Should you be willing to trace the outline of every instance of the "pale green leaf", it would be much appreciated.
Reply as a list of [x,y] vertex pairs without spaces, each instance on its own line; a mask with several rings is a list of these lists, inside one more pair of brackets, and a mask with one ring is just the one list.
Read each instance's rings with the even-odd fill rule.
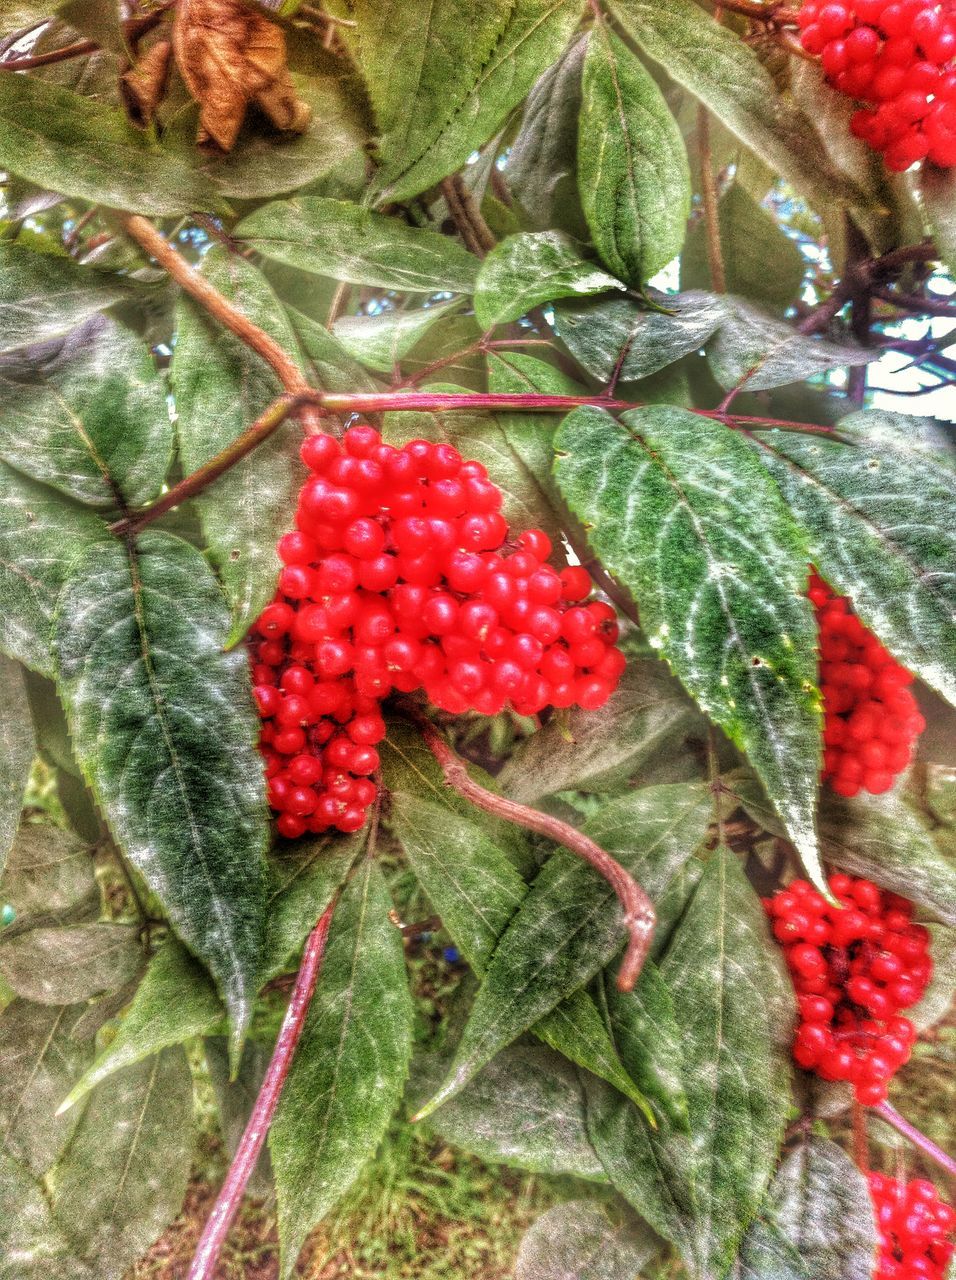
[[733,1280],[815,1280],[807,1268],[801,1256],[775,1226],[761,1217],[752,1223],[743,1240],[738,1258],[730,1274]]
[[255,746],[259,720],[252,703],[246,654],[222,652],[229,620],[221,591],[199,551],[171,535],[147,531],[132,545],[101,541],[87,551],[64,589],[58,613],[58,674],[78,757],[119,844],[159,897],[180,936],[211,970],[226,999],[239,1038],[246,1023],[261,962],[264,930],[266,817],[261,763]]
[[244,218],[235,232],[266,257],[313,274],[331,276],[341,281],[426,293],[444,290],[471,293],[480,263],[452,238],[410,226],[398,219],[385,216],[344,201],[308,196],[267,204]]
[[691,203],[691,174],[681,133],[654,79],[627,46],[600,23],[592,29],[584,64],[578,150],[578,183],[581,200],[596,249],[611,272],[638,289],[680,253]]
[[172,460],[173,438],[165,388],[144,342],[106,317],[95,317],[63,338],[0,360],[0,456],[14,467],[86,504],[110,509],[142,505],[157,496]]
[[504,239],[486,258],[480,269],[474,295],[475,312],[479,323],[485,330],[520,317],[542,303],[565,297],[586,295],[624,289],[621,282],[581,256],[579,246],[569,237],[555,230],[535,233],[521,233]]
[[391,903],[380,869],[368,858],[345,889],[334,914],[321,976],[269,1135],[269,1146],[277,1188],[282,1277],[290,1276],[304,1239],[354,1181],[379,1144],[401,1096],[410,1057],[413,1009],[407,985],[401,936],[388,917]]
[[94,1273],[88,1270],[74,1254],[64,1235],[54,1220],[44,1190],[23,1165],[0,1146],[0,1280],[94,1280]]
[[22,666],[0,654],[0,874],[2,872],[19,824],[24,795],[36,748],[33,726]]
[[644,1233],[629,1224],[613,1223],[599,1204],[582,1200],[566,1202],[556,1206],[538,1218],[522,1239],[515,1267],[515,1280],[633,1280],[657,1251],[658,1243],[650,1232]]
[[136,925],[95,922],[60,926],[39,926],[15,935],[0,935],[0,972],[16,993],[31,1001],[56,1005],[74,1003],[120,987],[135,977],[144,962]]
[[433,325],[461,307],[461,299],[453,298],[447,301],[412,310],[381,311],[377,314],[341,317],[333,327],[334,336],[348,353],[366,367],[378,372],[391,374],[397,365],[414,347]]
[[821,702],[816,687],[816,626],[805,592],[807,553],[801,533],[746,442],[731,429],[678,408],[657,406],[625,413],[620,424],[605,411],[586,407],[566,418],[559,433],[556,477],[569,505],[590,528],[589,540],[604,564],[635,595],[645,631],[701,706],[747,755],[763,782],[808,870],[819,885],[823,880],[814,828],[814,804],[820,768]]
[[287,315],[297,337],[310,377],[309,381],[326,390],[340,392],[371,392],[378,389],[378,385],[365,369],[330,331],[309,316],[288,306]]
[[[306,475],[297,453],[303,434],[299,423],[288,419],[265,441],[200,494],[195,501],[210,557],[226,590],[234,616],[228,644],[237,641],[274,595],[281,564],[274,547],[279,537],[292,526],[296,494]],[[179,450],[185,472],[195,471],[239,436],[283,389],[277,377],[259,356],[183,294],[178,313],[172,376],[177,405]],[[295,334],[282,307],[259,270],[238,256],[216,246],[203,257],[203,277],[288,352],[296,351]]]
[[66,257],[29,250],[14,243],[0,242],[0,350],[7,350],[43,340],[66,332],[129,294],[132,284],[121,277],[81,265]]
[[0,884],[0,901],[8,903],[15,909],[18,919],[42,916],[55,919],[65,919],[72,913],[74,919],[80,914],[98,914],[99,896],[92,850],[89,845],[63,830],[46,823],[24,822],[16,834]]

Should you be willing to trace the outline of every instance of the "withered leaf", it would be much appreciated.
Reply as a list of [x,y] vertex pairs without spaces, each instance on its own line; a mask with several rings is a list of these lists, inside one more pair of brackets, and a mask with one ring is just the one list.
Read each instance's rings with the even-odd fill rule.
[[166,91],[173,49],[169,40],[161,40],[153,45],[121,76],[120,86],[127,113],[134,124],[144,128],[151,123]]
[[286,64],[285,35],[280,27],[239,0],[182,0],[177,7],[173,35],[177,63],[190,92],[200,106],[199,145],[212,143],[223,152],[232,150],[249,104],[257,105],[277,129],[303,133],[310,119],[310,108],[298,98]]

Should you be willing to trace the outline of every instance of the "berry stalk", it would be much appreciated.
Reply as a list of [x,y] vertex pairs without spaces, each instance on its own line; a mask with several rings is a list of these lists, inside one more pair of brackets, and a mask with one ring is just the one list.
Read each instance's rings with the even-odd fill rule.
[[871,1108],[873,1112],[907,1139],[929,1159],[947,1172],[951,1178],[956,1179],[956,1160],[941,1149],[930,1139],[908,1121],[888,1102],[885,1101]]

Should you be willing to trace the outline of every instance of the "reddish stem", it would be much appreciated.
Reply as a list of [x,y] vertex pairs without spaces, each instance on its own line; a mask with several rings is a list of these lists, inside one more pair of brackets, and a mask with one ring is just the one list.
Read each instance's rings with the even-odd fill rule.
[[902,1116],[887,1102],[882,1102],[871,1108],[873,1112],[904,1136],[930,1160],[946,1171],[952,1178],[956,1178],[956,1161]]
[[263,1147],[281,1094],[315,989],[325,950],[336,901],[334,896],[309,936],[304,949],[302,961],[269,1067],[235,1156],[200,1239],[188,1273],[188,1280],[212,1280],[223,1245],[240,1206],[244,1191]]
[[447,785],[484,811],[535,832],[565,847],[589,863],[612,887],[624,908],[624,923],[629,932],[629,941],[617,978],[618,988],[623,991],[632,990],[640,974],[650,946],[656,921],[653,903],[640,885],[614,858],[583,833],[559,819],[508,799],[482,787],[471,778],[465,766],[436,728],[414,704],[402,703],[403,710],[418,727],[426,745],[441,767]]
[[408,410],[439,412],[453,410],[504,410],[554,412],[563,412],[576,407],[591,405],[608,409],[629,409],[641,406],[637,403],[613,399],[605,396],[556,396],[541,394],[487,394],[415,392],[411,393],[385,392],[381,393],[315,393],[326,412],[359,414]]

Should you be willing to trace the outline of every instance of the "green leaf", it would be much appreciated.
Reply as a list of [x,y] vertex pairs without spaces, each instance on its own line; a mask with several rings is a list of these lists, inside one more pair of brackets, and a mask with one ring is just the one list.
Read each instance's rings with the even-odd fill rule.
[[363,831],[350,838],[343,838],[339,833],[299,840],[270,862],[272,881],[266,907],[266,932],[263,979],[267,981],[285,970],[301,948],[304,941],[366,844],[367,832]]
[[0,647],[32,669],[52,676],[53,664],[50,648],[54,611],[58,595],[74,558],[105,533],[105,526],[93,513],[0,462],[0,591],[5,605],[0,614]]
[[725,303],[721,297],[700,292],[666,295],[648,289],[647,298],[654,305],[650,308],[635,299],[603,299],[577,304],[564,303],[556,308],[556,332],[582,366],[600,382],[607,383],[617,370],[619,381],[628,382],[644,378],[701,349],[726,317]]
[[[402,369],[406,377],[415,377],[415,385],[421,389],[441,390],[441,384],[448,381],[457,382],[462,387],[477,391],[487,390],[486,355],[475,347],[481,337],[481,331],[473,315],[460,315],[449,318],[440,327],[431,329],[402,361]],[[441,368],[432,369],[437,362],[441,362]]]
[[212,971],[230,1009],[237,1043],[247,1022],[262,955],[264,925],[266,820],[261,764],[255,745],[259,725],[250,694],[247,657],[243,652],[223,653],[229,620],[221,592],[200,552],[173,536],[147,531],[133,546],[101,541],[86,552],[64,590],[58,612],[57,637],[59,678],[78,757],[121,847],[159,897],[181,937]]
[[142,966],[143,958],[137,926],[102,922],[51,927],[39,926],[13,936],[0,937],[0,972],[17,994],[35,1002],[57,1005],[74,1003],[120,987],[133,978]]
[[639,288],[681,252],[691,201],[690,171],[681,133],[654,79],[622,41],[599,24],[592,28],[584,64],[578,150],[578,185],[583,208],[598,253],[612,272],[629,284]]
[[[951,475],[931,459],[883,440],[850,445],[792,433],[768,432],[757,435],[758,452],[807,534],[811,558],[821,574],[840,592],[850,596],[860,617],[901,661],[950,701],[956,703],[956,581],[950,572],[956,547],[956,492]],[[865,430],[865,416],[850,421]]]
[[[215,1095],[219,1127],[226,1150],[230,1158],[234,1158],[262,1085],[272,1054],[272,1045],[250,1040],[244,1046],[237,1073],[234,1078],[230,1068],[228,1041],[223,1037],[208,1037],[204,1043],[205,1058]],[[268,1151],[263,1148],[247,1185],[247,1195],[262,1200],[270,1198],[274,1192]]]
[[0,1280],[93,1280],[93,1274],[73,1254],[69,1244],[53,1219],[48,1201],[40,1184],[31,1177],[29,1171],[7,1151],[0,1146]]
[[762,906],[733,853],[721,847],[712,856],[662,964],[661,973],[679,1004],[690,1122],[694,1146],[698,1206],[696,1250],[702,1275],[723,1275],[734,1258],[747,1227],[759,1209],[776,1162],[790,1104],[790,1043],[794,1011],[793,989],[777,949],[770,940]]
[[879,1242],[872,1201],[866,1179],[843,1150],[834,1143],[811,1135],[786,1156],[770,1188],[769,1198],[774,1224],[794,1248],[812,1276],[825,1276],[830,1280],[869,1280],[874,1270]]
[[590,527],[589,539],[605,566],[635,594],[645,630],[700,705],[750,757],[808,870],[819,885],[823,880],[814,828],[814,805],[820,768],[821,702],[816,687],[816,626],[805,594],[807,553],[799,529],[743,439],[729,428],[678,408],[657,406],[624,414],[620,426],[606,411],[588,408],[575,411],[563,422],[556,445],[561,454],[554,472],[571,507]]
[[[297,456],[302,434],[298,423],[288,419],[263,443],[194,499],[210,556],[223,583],[233,611],[233,622],[227,644],[235,643],[274,595],[281,564],[274,547],[279,537],[291,527],[297,491],[307,475]],[[179,451],[187,474],[203,465],[240,435],[284,388],[259,356],[184,295],[179,306],[172,374],[177,406]],[[282,307],[259,270],[238,256],[216,246],[203,257],[203,276],[254,323],[288,351],[296,351],[295,334]]]
[[651,1103],[654,1111],[675,1129],[686,1130],[688,1126],[687,1101],[684,1080],[681,1026],[678,1022],[671,992],[653,961],[647,959],[635,989],[622,993],[611,981],[604,980],[605,996],[611,1030],[622,1059],[628,1071]]
[[396,218],[387,217],[348,202],[318,197],[304,197],[267,204],[244,218],[235,232],[266,257],[312,274],[333,276],[337,280],[414,292],[449,291],[471,293],[477,273],[479,261],[449,237],[410,226]]
[[60,919],[98,913],[99,895],[92,850],[85,842],[58,828],[47,824],[24,822],[17,833],[0,884],[0,901],[8,903],[15,909],[18,919],[37,917]]
[[523,99],[540,74],[559,57],[581,18],[582,0],[512,0],[509,17],[488,57],[484,60],[467,93],[457,98],[448,110],[440,132],[422,157],[380,189],[379,203],[408,200],[464,165],[473,151],[494,134],[517,104]]
[[[583,1094],[576,1070],[566,1058],[539,1044],[519,1042],[502,1051],[479,1073],[467,1088],[440,1108],[429,1120],[429,1127],[451,1143],[486,1160],[508,1164],[542,1175],[572,1174],[578,1177],[601,1178],[604,1172],[586,1133]],[[416,1086],[428,1088],[439,1083],[441,1065],[426,1063],[425,1078],[416,1077]]]
[[512,235],[493,249],[481,265],[474,295],[475,312],[479,323],[486,330],[524,315],[542,303],[569,296],[594,294],[623,288],[622,283],[582,257],[575,242],[563,233],[552,231]]
[[108,1088],[97,1090],[87,1106],[68,1149],[51,1174],[54,1216],[83,1257],[96,1266],[97,1280],[118,1280],[137,1257],[144,1253],[179,1210],[185,1194],[193,1153],[193,1082],[184,1051],[174,1047],[120,1074]]
[[775,1226],[759,1218],[754,1221],[743,1239],[739,1256],[730,1274],[733,1280],[814,1280],[801,1256]]
[[401,938],[388,916],[391,903],[380,869],[368,858],[345,889],[334,914],[320,979],[268,1138],[277,1188],[282,1278],[290,1276],[305,1237],[353,1182],[380,1142],[401,1096],[411,1051],[413,1007],[408,991]]
[[923,209],[942,259],[952,272],[956,272],[956,177],[951,170],[943,170],[929,164],[920,167],[919,188]]
[[0,874],[4,867],[18,827],[25,790],[32,766],[36,747],[32,722],[22,666],[0,654]]
[[619,686],[605,706],[596,711],[571,710],[562,724],[557,718],[522,741],[498,775],[498,784],[506,795],[522,803],[535,803],[544,796],[569,789],[593,792],[607,791],[633,777],[699,721],[693,706],[662,663],[651,660],[630,660]]
[[879,353],[854,344],[833,342],[823,338],[804,335],[791,325],[753,306],[739,298],[728,298],[725,304],[730,314],[708,345],[709,364],[718,382],[726,391],[741,384],[747,391],[765,390],[803,381],[836,368],[865,364],[877,357]]
[[611,9],[629,36],[676,81],[702,102],[739,139],[819,208],[860,195],[853,184],[835,169],[822,152],[809,120],[783,103],[772,76],[752,49],[742,42],[738,34],[719,24],[692,0],[669,0],[664,6],[653,0],[611,0]]
[[334,336],[353,357],[369,369],[391,375],[397,365],[413,348],[435,323],[457,310],[462,304],[461,299],[453,298],[445,302],[436,303],[414,310],[383,311],[374,315],[349,316],[339,319],[334,326]]
[[[721,196],[718,207],[719,234],[728,290],[774,307],[784,308],[794,301],[803,279],[806,262],[796,242],[787,235],[776,219],[747,193],[739,182],[734,182]],[[702,216],[692,226],[681,256],[680,279],[682,288],[707,288],[710,282],[706,221]]]
[[287,306],[286,311],[299,343],[312,382],[327,390],[341,392],[378,390],[378,385],[332,333],[312,318]]
[[[0,242],[0,348],[4,351],[44,340],[66,332],[129,294],[132,282],[87,266],[81,266],[68,258],[57,255],[32,251],[13,243]],[[6,80],[20,78],[7,75]]]
[[62,1101],[60,1109],[65,1113],[99,1084],[116,1072],[135,1065],[165,1049],[216,1030],[224,1019],[224,1010],[212,982],[205,971],[174,938],[170,938],[150,963],[127,1012],[118,1025],[115,1036]]
[[581,107],[581,78],[587,38],[581,37],[565,51],[561,58],[540,77],[527,98],[521,125],[508,154],[505,172],[511,189],[537,230],[557,228],[579,239],[587,239],[588,230],[577,188],[577,122]]
[[142,505],[158,495],[172,460],[173,436],[165,389],[146,346],[130,332],[105,317],[95,317],[60,340],[27,350],[19,359],[0,360],[0,456],[14,467],[86,504],[112,509]]
[[[551,856],[497,943],[446,1079],[427,1107],[430,1111],[459,1091],[499,1051],[590,980],[623,945],[621,911],[607,882],[585,862],[566,850]],[[654,899],[666,886],[677,869],[690,857],[706,832],[711,808],[706,788],[681,786],[644,789],[629,813],[629,839],[626,851],[612,851]],[[603,811],[582,828],[601,845],[604,834]]]
[[0,1146],[25,1164],[37,1178],[52,1165],[69,1140],[79,1116],[60,1117],[57,1113],[59,1103],[89,1062],[92,1055],[92,1044],[74,1039],[72,1033],[83,1007],[42,1005],[16,999],[0,1013]]
[[0,81],[0,164],[17,175],[59,192],[135,213],[163,216],[187,213],[192,209],[226,209],[207,178],[130,126],[122,112],[92,98],[75,93],[41,77],[30,75],[4,75]]
[[516,1262],[515,1280],[633,1280],[657,1251],[659,1243],[648,1233],[642,1233],[632,1226],[612,1223],[601,1206],[594,1202],[579,1200],[559,1204],[539,1217],[523,1237]]

